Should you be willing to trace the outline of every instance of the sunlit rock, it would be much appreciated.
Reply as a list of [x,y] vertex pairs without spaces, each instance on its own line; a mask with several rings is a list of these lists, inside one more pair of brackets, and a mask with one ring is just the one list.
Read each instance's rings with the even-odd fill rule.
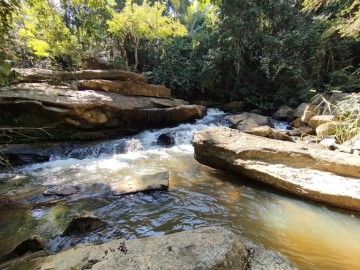
[[[161,269],[165,270],[182,269],[193,270],[197,269],[210,270],[232,270],[239,269],[260,270],[264,269],[271,270],[297,270],[280,253],[268,251],[250,244],[242,242],[239,237],[228,230],[220,227],[209,227],[158,237],[151,237],[134,240],[116,240],[99,245],[88,245],[74,248],[46,257],[38,259],[22,265],[28,269],[54,269],[59,270],[66,269],[125,269],[129,270],[136,269]],[[18,270],[19,265],[13,267]]]
[[303,103],[297,107],[293,114],[294,118],[300,118],[302,122],[308,123],[309,120],[314,116],[318,114],[320,110],[319,107],[313,104],[307,103]]
[[330,122],[338,120],[336,116],[330,115],[315,115],[317,116],[313,116],[309,121],[308,124],[311,128],[316,129],[319,125]]
[[233,129],[220,127],[209,129],[198,132],[193,141],[195,152],[195,158],[201,163],[216,168],[230,170],[279,189],[301,197],[337,206],[356,210],[360,210],[360,158],[353,155],[309,148],[299,144],[278,141],[243,133]]
[[156,190],[167,190],[169,186],[169,172],[161,172],[151,175],[146,175],[136,178],[124,179],[112,185],[112,189],[113,195],[120,195],[139,192],[145,191]]

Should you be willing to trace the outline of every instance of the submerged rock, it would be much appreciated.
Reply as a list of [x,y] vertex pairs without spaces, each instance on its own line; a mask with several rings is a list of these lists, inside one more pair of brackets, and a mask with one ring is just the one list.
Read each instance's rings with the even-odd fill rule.
[[[122,269],[126,270],[139,269],[151,269],[176,270],[180,269],[193,270],[197,269],[210,270],[234,270],[238,269],[259,270],[265,269],[290,270],[296,270],[280,253],[270,253],[262,249],[257,249],[251,253],[249,251],[250,247],[243,243],[240,238],[228,230],[220,227],[210,227],[158,237],[152,237],[134,240],[116,240],[99,245],[90,245],[73,248],[47,257],[35,260],[21,266],[27,269],[54,269],[59,270],[66,269]],[[265,263],[272,268],[264,268]],[[19,264],[12,269],[20,269]]]
[[279,189],[301,197],[349,209],[360,210],[360,158],[354,155],[307,148],[301,145],[273,140],[244,133],[231,129],[222,127],[209,129],[198,132],[193,141],[196,160],[206,165],[216,168],[230,170],[241,174]]
[[79,234],[90,232],[101,228],[106,225],[105,224],[101,219],[95,216],[91,213],[85,212],[83,212],[78,215],[75,216],[64,231],[62,235],[65,236],[73,234]]
[[1,257],[0,258],[0,269],[2,269],[6,268],[9,264],[16,263],[20,265],[22,264],[23,260],[29,260],[39,256],[43,256],[45,253],[44,251],[45,247],[45,241],[41,236],[37,235],[34,235],[22,242],[14,248],[14,250],[7,254]]
[[116,183],[112,185],[112,189],[113,195],[121,195],[145,191],[156,190],[167,190],[169,186],[169,172],[161,172],[151,175],[144,175],[139,178],[125,179]]
[[41,236],[37,235],[33,235],[28,239],[19,244],[12,252],[13,253],[19,256],[21,256],[29,252],[31,253],[42,250],[45,248],[45,242],[43,238]]

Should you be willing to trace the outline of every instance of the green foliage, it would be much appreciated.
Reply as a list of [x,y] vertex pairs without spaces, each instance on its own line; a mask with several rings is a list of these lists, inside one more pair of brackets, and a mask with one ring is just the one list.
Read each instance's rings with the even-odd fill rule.
[[14,81],[19,75],[19,73],[12,69],[11,64],[7,62],[3,62],[5,63],[0,63],[0,86],[7,86],[11,85]]
[[185,36],[187,32],[186,28],[176,19],[164,15],[166,8],[166,6],[160,2],[156,2],[152,5],[145,0],[141,5],[137,4],[130,0],[126,0],[125,6],[120,13],[113,11],[112,14],[112,19],[107,22],[109,27],[108,31],[119,39],[122,56],[126,62],[126,68],[128,65],[127,53],[126,48],[126,43],[130,43],[134,50],[135,55],[134,68],[136,71],[138,63],[138,50],[141,40],[156,41],[164,40],[172,37],[181,36]]
[[226,100],[224,92],[214,87],[219,81],[216,73],[218,72],[215,62],[217,52],[216,48],[217,44],[217,36],[218,8],[210,5],[202,5],[192,4],[187,7],[183,20],[187,27],[188,31],[188,36],[174,39],[170,42],[163,43],[154,56],[154,64],[150,69],[152,77],[151,78],[152,82],[166,85],[172,89],[175,95],[187,98],[203,98],[212,97],[222,100]]
[[346,37],[350,37],[358,39],[360,38],[360,0],[349,1],[341,0],[327,0],[323,1],[309,0],[303,0],[303,11],[307,12],[312,11],[319,15],[319,19],[326,20],[330,22],[330,27],[328,33],[339,32],[342,36]]

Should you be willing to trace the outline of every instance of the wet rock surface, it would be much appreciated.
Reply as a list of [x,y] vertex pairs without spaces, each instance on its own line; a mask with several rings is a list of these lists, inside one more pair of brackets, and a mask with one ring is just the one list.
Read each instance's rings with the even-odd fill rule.
[[145,191],[162,190],[167,190],[169,186],[169,172],[161,172],[151,175],[145,175],[141,177],[128,179],[124,179],[121,181],[112,185],[112,191],[113,195],[121,195],[139,192]]
[[62,236],[66,236],[74,234],[81,234],[86,233],[97,230],[105,226],[107,224],[106,223],[102,221],[102,220],[91,213],[87,212],[83,212],[79,214],[73,217],[73,218],[68,225],[62,234]]
[[[41,252],[39,251],[44,251],[45,247],[45,241],[41,236],[37,235],[33,235],[19,244],[9,253],[5,255],[0,257],[0,269],[4,269],[1,267],[5,267],[7,266],[7,262],[13,260],[17,262],[22,262],[22,258],[18,261],[16,260],[20,257],[25,257],[29,260],[35,257],[44,255],[45,252]],[[32,253],[37,253],[35,254]]]

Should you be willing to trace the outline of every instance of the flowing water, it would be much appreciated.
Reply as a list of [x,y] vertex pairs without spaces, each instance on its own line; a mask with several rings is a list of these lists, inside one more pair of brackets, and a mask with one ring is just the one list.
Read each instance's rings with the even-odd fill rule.
[[[62,155],[52,157],[51,161],[18,168],[14,171],[1,173],[2,188],[13,185],[21,186],[30,183],[41,185],[84,184],[104,184],[111,185],[119,181],[125,181],[135,176],[165,171],[170,172],[170,187],[168,191],[159,191],[114,197],[97,197],[53,205],[31,208],[0,208],[0,255],[5,253],[32,234],[39,234],[47,239],[47,249],[52,253],[78,244],[103,242],[122,237],[129,239],[161,235],[208,226],[223,226],[242,236],[266,248],[277,250],[286,256],[300,269],[360,269],[360,213],[337,209],[291,197],[236,175],[203,166],[194,160],[191,140],[196,131],[212,126],[227,125],[222,112],[215,110],[209,110],[208,116],[192,124],[184,124],[177,127],[144,132],[136,136],[112,141],[99,143],[68,151]],[[105,229],[78,237],[64,237],[60,235],[73,215],[83,210],[90,211],[108,223]],[[175,145],[168,147],[160,147],[157,140],[161,134],[166,134]]]

